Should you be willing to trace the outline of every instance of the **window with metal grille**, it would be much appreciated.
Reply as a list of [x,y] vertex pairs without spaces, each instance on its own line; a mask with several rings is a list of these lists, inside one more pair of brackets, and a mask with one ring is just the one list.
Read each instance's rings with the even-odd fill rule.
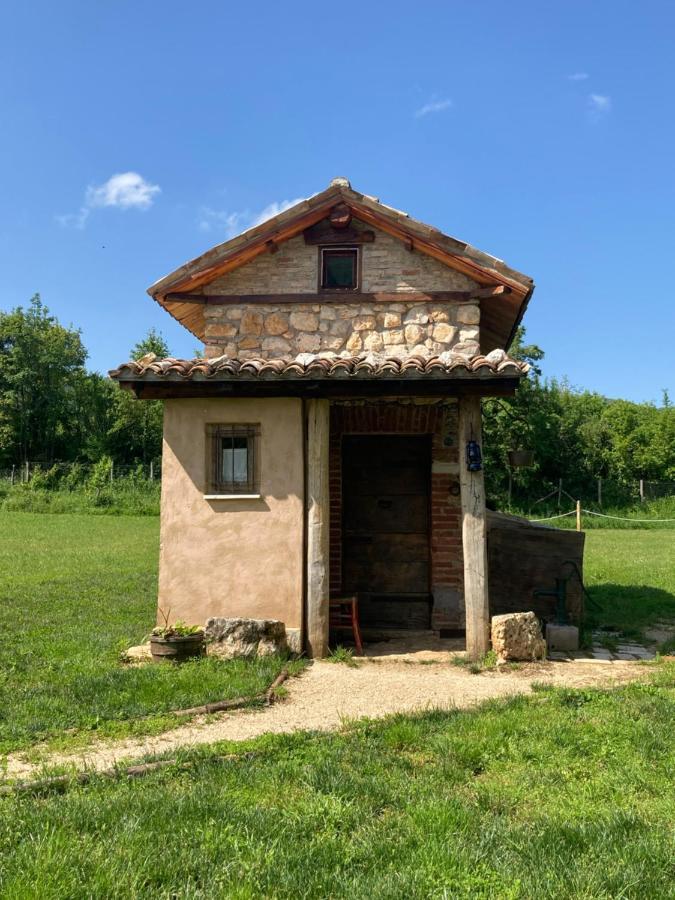
[[215,494],[255,494],[259,492],[258,473],[258,457],[259,425],[228,425],[218,424],[208,426],[209,446],[209,458],[207,462],[210,479],[209,492]]
[[355,290],[358,285],[358,248],[339,247],[337,248],[321,248],[321,289],[326,290]]

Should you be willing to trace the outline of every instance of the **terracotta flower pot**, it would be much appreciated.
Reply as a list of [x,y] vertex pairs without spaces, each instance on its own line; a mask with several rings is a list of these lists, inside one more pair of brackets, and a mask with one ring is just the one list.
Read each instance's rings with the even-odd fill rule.
[[167,637],[151,636],[150,640],[151,652],[154,661],[168,660],[178,662],[203,656],[205,651],[205,641],[203,631],[192,635]]

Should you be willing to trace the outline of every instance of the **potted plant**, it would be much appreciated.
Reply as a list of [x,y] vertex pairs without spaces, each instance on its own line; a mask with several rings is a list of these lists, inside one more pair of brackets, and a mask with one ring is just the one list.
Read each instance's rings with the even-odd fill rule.
[[168,660],[178,662],[203,656],[205,651],[205,637],[202,626],[190,625],[180,620],[170,625],[168,623],[168,613],[165,617],[163,612],[164,624],[153,629],[150,636],[150,644],[152,657],[154,661]]

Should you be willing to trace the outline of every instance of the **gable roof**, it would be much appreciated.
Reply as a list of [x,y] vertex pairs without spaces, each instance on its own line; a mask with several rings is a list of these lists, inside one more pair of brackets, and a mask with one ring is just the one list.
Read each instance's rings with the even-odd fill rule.
[[[275,245],[291,239],[326,217],[337,203],[346,203],[355,218],[407,243],[410,249],[424,253],[467,276],[482,287],[502,288],[502,292],[481,301],[481,346],[484,352],[496,348],[508,348],[534,288],[532,279],[509,267],[502,261],[413,218],[406,213],[382,203],[376,198],[355,191],[345,178],[333,179],[327,189],[297,204],[274,217],[211,249],[154,283],[147,291],[160,305],[198,338],[205,338],[204,302],[199,302],[199,293],[204,286],[218,277],[246,264]],[[193,292],[196,297],[186,300],[185,295]]]

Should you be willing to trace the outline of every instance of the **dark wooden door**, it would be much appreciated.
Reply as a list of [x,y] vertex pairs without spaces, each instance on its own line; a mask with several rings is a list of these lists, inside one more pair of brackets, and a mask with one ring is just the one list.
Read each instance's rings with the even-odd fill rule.
[[367,435],[343,437],[343,587],[347,593],[359,592],[361,621],[364,627],[424,629],[430,627],[429,496],[430,468],[430,436]]

